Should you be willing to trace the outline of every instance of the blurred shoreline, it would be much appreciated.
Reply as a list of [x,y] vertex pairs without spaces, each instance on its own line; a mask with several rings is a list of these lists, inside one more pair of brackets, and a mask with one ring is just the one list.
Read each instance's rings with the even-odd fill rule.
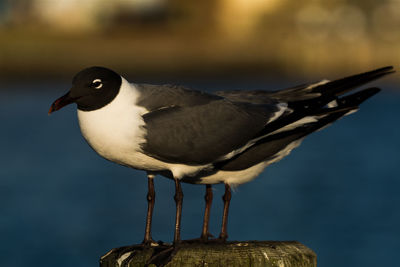
[[[334,78],[361,72],[388,65],[400,66],[400,0],[387,0],[371,3],[359,0],[348,3],[344,1],[316,1],[308,3],[271,0],[267,1],[217,0],[207,0],[197,3],[179,0],[123,1],[88,0],[81,3],[73,1],[18,0],[5,2],[0,0],[0,61],[0,81],[48,80],[67,79],[82,68],[95,65],[105,66],[141,80],[199,79],[203,77],[231,79],[262,79],[266,77],[285,77],[313,79]],[[390,79],[399,81],[400,75],[391,75]]]
[[[386,44],[364,43],[350,44],[334,42],[317,43],[299,42],[295,36],[261,36],[245,43],[231,41],[216,34],[180,34],[161,31],[148,34],[141,32],[108,32],[97,34],[60,34],[36,30],[26,31],[11,30],[0,32],[0,80],[7,81],[51,79],[69,79],[72,74],[85,67],[95,65],[105,66],[116,69],[123,73],[145,79],[160,79],[171,76],[188,78],[229,76],[249,78],[267,76],[282,76],[316,78],[331,76],[337,76],[361,72],[388,65],[398,66],[400,61],[397,44]],[[391,79],[399,79],[399,75],[392,75]]]

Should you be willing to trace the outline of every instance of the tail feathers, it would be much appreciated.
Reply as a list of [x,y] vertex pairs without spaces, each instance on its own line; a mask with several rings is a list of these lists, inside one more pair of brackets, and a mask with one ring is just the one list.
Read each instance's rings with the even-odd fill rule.
[[325,102],[335,98],[367,83],[387,75],[395,72],[392,66],[387,66],[379,69],[355,75],[332,81],[324,80],[314,84],[304,85],[294,87],[275,92],[270,96],[277,100],[292,103],[292,106],[306,105],[313,102]]
[[[352,107],[352,109],[356,110],[360,104],[369,98],[378,93],[381,89],[374,87],[370,88],[367,88],[352,94],[340,97],[333,97],[328,99],[320,100],[322,99],[317,100],[315,99],[307,103],[302,100],[301,105],[298,101],[296,105],[291,104],[292,112],[283,116],[272,122],[266,125],[266,127],[260,132],[260,136],[269,133],[271,133],[303,119],[330,113],[343,108],[347,109],[348,107]],[[311,120],[304,119],[305,123],[306,122]]]
[[332,101],[330,105],[328,105],[321,109],[317,110],[316,111],[313,115],[314,116],[319,116],[337,111],[338,110],[351,108],[349,109],[357,109],[359,105],[369,98],[381,91],[381,89],[376,87],[371,87],[373,88],[368,88],[357,92],[350,95],[345,96]]
[[342,114],[341,116],[352,113],[358,110],[360,104],[380,91],[379,88],[374,87],[362,90],[355,93],[338,98],[332,101],[334,105],[324,105],[305,108],[299,110],[295,110],[291,113],[285,116],[283,116],[270,123],[260,132],[258,136],[270,136],[282,132],[286,132],[307,125],[311,125],[316,122],[325,121],[323,118],[331,114]]
[[381,89],[376,87],[371,87],[373,88],[368,88],[347,96],[338,99],[339,103],[340,106],[359,105],[366,100],[376,94],[381,91]]
[[[241,153],[228,160],[220,162],[214,165],[221,170],[232,171],[243,170],[262,162],[270,164],[279,160],[288,154],[294,148],[299,145],[303,138],[312,133],[327,127],[339,119],[357,110],[360,104],[380,91],[380,89],[373,87],[336,99],[336,107],[329,107],[325,106],[319,109],[314,111],[306,117],[302,117],[288,125],[286,119],[279,119],[269,124],[264,137],[245,150]],[[271,128],[270,125],[276,128]]]
[[[306,135],[329,125],[342,117],[354,112],[358,110],[360,104],[380,91],[380,89],[375,87],[371,87],[363,90],[337,99],[336,102],[337,102],[335,107],[324,107],[318,110],[304,118],[313,118],[313,120],[306,120],[303,118],[300,120],[305,122],[304,124],[300,124],[295,127],[289,128],[288,127],[289,131],[284,131],[278,130],[270,133],[270,135],[266,138],[279,138],[279,135],[275,136],[278,133],[285,135],[291,135],[293,132],[298,134],[299,133]],[[284,128],[288,126],[287,124]]]
[[332,123],[345,115],[352,110],[353,107],[348,107],[346,108],[338,109],[321,118],[315,122],[309,123],[288,131],[284,131],[269,135],[255,143],[255,144],[246,150],[230,159],[225,161],[216,163],[215,167],[221,170],[230,171],[237,171],[246,169],[263,162],[267,165],[278,161],[291,152],[291,150],[298,146],[304,137]]
[[381,68],[375,70],[355,75],[333,81],[313,88],[312,91],[321,93],[322,95],[339,96],[365,84],[382,77],[395,72],[392,66],[389,66]]
[[267,165],[278,161],[290,153],[292,149],[296,148],[306,136],[325,127],[326,127],[347,114],[357,107],[352,106],[347,107],[335,108],[335,110],[325,114],[318,119],[317,121],[309,123],[288,131],[281,131],[277,133],[273,133],[260,140],[250,147],[241,153],[228,160],[216,163],[215,167],[221,170],[228,171],[237,171],[249,168],[259,163],[263,162]]
[[293,87],[277,91],[253,90],[242,90],[220,91],[214,92],[216,95],[221,96],[235,102],[248,102],[254,104],[273,104],[279,102],[289,103],[292,108],[295,108],[312,104],[326,104],[335,99],[335,98],[367,83],[380,78],[384,76],[395,72],[392,66],[388,66],[371,71],[332,81],[325,80],[312,84],[306,84]]
[[[244,170],[262,162],[267,165],[277,161],[289,154],[292,149],[299,145],[303,138],[312,133],[328,126],[339,119],[349,114],[358,110],[360,104],[380,91],[380,89],[375,87],[364,89],[348,95],[342,95],[354,88],[393,72],[391,67],[386,67],[377,70],[331,82],[323,82],[312,87],[301,87],[293,88],[286,92],[289,95],[298,95],[301,91],[307,94],[311,94],[315,97],[311,99],[302,99],[298,101],[288,102],[289,106],[292,110],[266,125],[264,129],[257,135],[261,138],[244,151],[225,161],[219,162],[215,164],[217,169],[229,171]],[[284,93],[274,93],[273,95],[280,94],[279,96],[283,98]]]

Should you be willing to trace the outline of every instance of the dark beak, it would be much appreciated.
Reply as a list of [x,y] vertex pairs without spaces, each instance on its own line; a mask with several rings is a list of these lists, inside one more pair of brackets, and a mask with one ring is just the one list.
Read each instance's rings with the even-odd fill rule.
[[75,102],[76,98],[72,98],[70,95],[70,92],[69,92],[55,101],[54,101],[50,108],[48,113],[49,115],[53,112],[58,110],[65,106],[74,102]]

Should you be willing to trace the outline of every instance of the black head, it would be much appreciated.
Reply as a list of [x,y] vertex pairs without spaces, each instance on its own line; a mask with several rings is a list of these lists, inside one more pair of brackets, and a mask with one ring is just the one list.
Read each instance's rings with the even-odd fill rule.
[[90,111],[102,108],[108,104],[116,97],[119,92],[122,81],[122,79],[120,75],[109,69],[102,67],[91,67],[81,71],[73,77],[72,87],[68,93],[55,101],[52,105],[49,111],[49,114],[62,108],[62,107],[71,103],[76,103],[79,110]]

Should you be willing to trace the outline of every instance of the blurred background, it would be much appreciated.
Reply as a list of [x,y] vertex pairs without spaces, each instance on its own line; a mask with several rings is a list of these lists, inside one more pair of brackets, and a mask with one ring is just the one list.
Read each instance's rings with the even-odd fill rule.
[[[355,0],[306,1],[272,0],[205,0],[196,2],[180,0],[0,0],[0,119],[2,123],[0,134],[0,266],[98,266],[99,257],[112,248],[141,242],[143,237],[147,182],[144,173],[116,165],[99,157],[87,145],[81,136],[77,123],[75,107],[67,107],[48,118],[46,113],[51,103],[68,90],[72,76],[86,66],[99,65],[112,68],[132,82],[176,83],[208,91],[228,89],[259,89],[274,90],[324,79],[334,79],[388,65],[400,66],[400,0],[367,1]],[[371,84],[385,89],[362,106],[360,111],[311,136],[287,158],[271,166],[256,180],[237,188],[232,200],[229,229],[230,240],[298,240],[317,252],[319,266],[395,266],[400,245],[400,173],[398,169],[400,161],[400,75],[397,73]],[[173,182],[158,176],[155,182],[157,191],[153,235],[156,240],[172,241],[174,219]],[[184,185],[183,238],[195,238],[201,234],[204,186]],[[222,208],[223,186],[214,186],[214,202],[211,221],[211,232],[218,237]]]
[[85,66],[96,64],[106,65],[127,74],[133,74],[137,77],[179,76],[185,78],[239,74],[243,76],[287,75],[319,77],[331,73],[343,73],[387,64],[398,65],[400,61],[400,0],[373,1],[351,0],[324,1],[318,0],[303,1],[275,0],[205,0],[198,3],[182,0],[118,0],[114,1],[98,0],[0,0],[0,42],[1,48],[0,77],[4,79],[41,78],[68,78],[77,70]]

